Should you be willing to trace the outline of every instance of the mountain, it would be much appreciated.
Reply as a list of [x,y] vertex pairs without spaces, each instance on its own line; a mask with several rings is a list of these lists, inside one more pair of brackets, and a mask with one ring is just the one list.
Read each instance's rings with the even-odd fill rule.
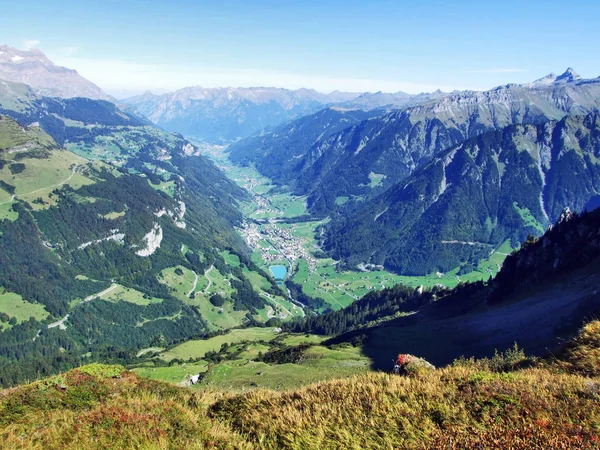
[[423,103],[441,98],[449,94],[438,90],[430,93],[408,94],[403,92],[391,93],[378,92],[374,93],[363,93],[354,99],[340,103],[340,106],[348,108],[355,108],[369,111],[368,110],[380,108],[399,109],[410,106]]
[[325,344],[338,345],[342,342],[353,342],[362,346],[362,352],[372,359],[374,369],[389,368],[389,356],[399,352],[420,355],[436,365],[448,364],[460,356],[491,357],[495,349],[501,350],[511,347],[515,342],[529,354],[543,356],[561,347],[563,340],[574,335],[587,319],[596,315],[600,304],[598,289],[600,277],[600,209],[578,215],[566,210],[557,222],[539,238],[529,237],[518,250],[507,256],[498,274],[487,282],[461,283],[455,289],[449,290],[440,285],[429,289],[412,289],[401,286],[370,293],[346,309],[310,318],[288,326],[292,331],[339,335]]
[[77,71],[56,65],[50,60],[39,49],[21,50],[5,45],[0,45],[0,80],[4,80],[26,84],[30,86],[38,93],[45,96],[66,98],[81,97],[111,101],[116,100],[105,93],[96,85],[78,74]]
[[335,258],[343,259],[350,267],[362,263],[382,264],[390,270],[409,275],[444,272],[463,265],[472,267],[507,239],[516,244],[529,234],[540,235],[550,223],[558,219],[564,207],[581,211],[600,188],[600,114],[594,113],[585,116],[568,116],[559,121],[550,121],[537,125],[513,125],[479,135],[436,155],[433,160],[384,193],[341,216],[335,217],[328,226],[325,245]]
[[229,154],[229,159],[236,164],[242,165],[257,164],[262,174],[267,176],[277,183],[286,184],[290,172],[295,169],[298,161],[315,142],[334,134],[354,124],[359,123],[368,118],[380,114],[380,111],[366,111],[358,109],[348,109],[340,107],[328,107],[317,112],[262,131],[251,137],[230,145],[226,150]]
[[[214,164],[200,155],[199,149],[180,136],[161,130],[105,101],[82,98],[65,99],[41,96],[23,84],[0,82],[0,267],[0,383],[10,386],[36,373],[51,374],[80,364],[85,360],[130,359],[145,347],[167,344],[261,319],[267,315],[267,300],[284,298],[274,280],[250,261],[248,249],[235,229],[242,221],[237,202],[248,200],[248,194],[227,178]],[[219,292],[224,296],[217,309],[210,299]]]
[[[308,195],[309,207],[314,214],[326,215],[337,209],[339,204],[349,199],[359,201],[374,197],[405,178],[418,168],[424,165],[440,152],[469,138],[485,132],[513,124],[526,123],[536,124],[570,115],[582,115],[600,109],[600,79],[581,80],[568,71],[548,84],[531,85],[507,85],[483,92],[464,92],[454,93],[435,100],[366,119],[335,133],[322,136],[310,144],[294,150],[295,164],[288,165],[280,176],[280,183],[289,186],[297,195]],[[285,150],[283,142],[295,140],[292,135],[278,135],[267,149],[255,146],[252,138],[238,142],[230,148],[230,159],[242,163],[252,163],[264,174],[275,172],[270,154]]]
[[357,94],[334,92],[330,94],[322,94],[316,91],[307,89],[291,90],[266,87],[242,88],[215,88],[187,87],[177,91],[161,95],[154,95],[148,92],[140,96],[133,97],[123,100],[127,104],[133,106],[156,124],[168,130],[211,142],[223,142],[232,141],[250,135],[263,128],[281,123],[316,111],[328,104],[342,102],[354,98]]
[[535,81],[531,83],[525,84],[525,86],[530,87],[541,87],[551,85],[557,85],[577,81],[581,80],[583,78],[571,68],[568,68],[564,73],[558,76],[552,73]]

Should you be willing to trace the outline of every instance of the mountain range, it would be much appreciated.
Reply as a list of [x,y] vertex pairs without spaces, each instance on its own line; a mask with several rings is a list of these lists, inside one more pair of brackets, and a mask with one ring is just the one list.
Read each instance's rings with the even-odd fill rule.
[[240,141],[228,149],[231,160],[239,164],[253,164],[263,173],[269,176],[276,171],[290,141],[299,139],[295,134],[303,134],[303,145],[295,147],[278,176],[281,183],[290,186],[296,194],[309,196],[309,206],[313,212],[325,214],[336,208],[336,200],[341,201],[340,197],[361,200],[375,196],[405,178],[439,152],[483,132],[517,123],[541,123],[548,120],[559,119],[568,114],[581,115],[600,109],[600,79],[583,80],[570,69],[548,85],[547,81],[524,85],[507,85],[483,92],[458,92],[432,101],[361,120],[334,133],[318,131],[320,117],[315,116],[315,131],[307,132],[306,119],[302,119],[304,126],[276,130]]
[[481,134],[436,155],[434,159],[379,196],[343,215],[335,217],[327,228],[325,246],[334,256],[353,266],[363,263],[380,264],[397,272],[410,275],[444,272],[466,264],[471,269],[507,239],[515,246],[530,234],[538,235],[559,218],[565,206],[581,212],[589,200],[596,196],[600,181],[600,116],[598,112],[583,116],[567,116],[559,121],[549,121],[542,124],[513,125]]
[[290,90],[266,87],[238,88],[215,88],[187,87],[168,94],[155,95],[150,92],[123,100],[128,105],[135,107],[138,111],[163,128],[208,142],[229,143],[284,123],[317,112],[328,106],[333,106],[346,110],[359,110],[368,111],[376,109],[389,110],[420,103],[448,95],[438,91],[432,93],[413,95],[401,92],[393,93],[349,93],[336,91],[326,94],[309,89]]
[[127,104],[133,106],[159,126],[169,130],[210,142],[227,142],[244,137],[269,126],[276,125],[321,109],[327,104],[353,98],[357,95],[335,92],[328,95],[307,89],[292,90],[272,88],[218,88],[208,89],[200,87],[187,87],[171,93],[161,95],[145,94],[123,100]]

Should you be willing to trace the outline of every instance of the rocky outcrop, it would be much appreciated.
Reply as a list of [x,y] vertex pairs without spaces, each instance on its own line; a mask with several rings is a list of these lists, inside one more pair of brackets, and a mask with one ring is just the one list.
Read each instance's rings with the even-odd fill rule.
[[163,238],[163,231],[161,227],[158,223],[155,223],[152,229],[145,235],[143,239],[146,243],[145,248],[137,251],[136,255],[143,257],[147,257],[150,256],[159,248]]

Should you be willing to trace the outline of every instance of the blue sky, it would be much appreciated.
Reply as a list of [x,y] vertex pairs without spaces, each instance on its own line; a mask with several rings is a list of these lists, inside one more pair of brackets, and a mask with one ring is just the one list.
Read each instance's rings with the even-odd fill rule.
[[336,89],[351,91],[405,91],[413,93],[438,89],[486,89],[500,84],[530,81],[551,72],[562,72],[570,65],[585,77],[599,77],[600,1],[536,1],[426,1],[382,0],[362,1],[314,0],[197,1],[179,0],[25,1],[1,0],[0,42],[19,47],[36,46],[57,63],[73,68],[113,94],[124,95],[149,89],[157,91],[172,90],[188,85],[219,86],[274,86],[291,88],[310,87],[324,92]]

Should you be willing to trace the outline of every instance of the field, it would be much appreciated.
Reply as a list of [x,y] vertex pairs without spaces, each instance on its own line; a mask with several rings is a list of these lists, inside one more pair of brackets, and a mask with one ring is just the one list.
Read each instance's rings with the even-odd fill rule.
[[193,271],[182,266],[178,266],[165,269],[160,274],[159,281],[168,285],[171,289],[173,295],[186,303],[197,307],[200,313],[211,331],[222,330],[243,325],[247,311],[234,311],[232,301],[226,301],[222,307],[216,307],[210,303],[209,299],[215,293],[220,293],[227,298],[234,292],[230,284],[229,278],[222,275],[214,266],[209,268],[204,275],[198,274],[195,289],[193,284],[196,277]]
[[168,361],[176,358],[184,360],[191,358],[203,358],[208,351],[218,351],[224,343],[231,344],[247,341],[263,341],[267,342],[277,337],[278,335],[274,328],[245,328],[241,329],[236,329],[232,330],[226,334],[213,337],[209,339],[188,341],[173,348],[165,352],[160,355],[161,359]]
[[[16,197],[26,201],[35,210],[45,208],[55,203],[51,192],[55,189],[67,184],[74,188],[95,183],[82,173],[88,161],[68,151],[53,150],[48,158],[24,158],[18,161],[24,165],[24,171],[12,174],[9,163],[0,171],[0,180],[14,187]],[[11,195],[0,188],[0,219],[5,218],[16,219],[15,213],[11,214],[10,205]]]
[[227,251],[224,251],[220,253],[224,258],[227,265],[235,267],[239,267],[240,265],[240,260],[238,256]]
[[523,221],[524,227],[530,227],[534,228],[537,232],[541,234],[545,232],[545,228],[537,221],[528,208],[520,208],[517,202],[514,202],[513,205],[514,208],[520,216]]
[[307,262],[301,260],[297,265],[293,281],[302,285],[304,292],[308,295],[321,298],[330,304],[333,309],[339,309],[347,306],[357,299],[372,291],[394,286],[399,283],[414,287],[423,286],[427,288],[440,284],[451,288],[456,286],[458,282],[475,281],[488,278],[491,274],[495,274],[505,258],[512,250],[507,240],[492,253],[489,259],[481,261],[475,271],[457,277],[458,268],[444,274],[433,274],[425,276],[403,276],[384,271],[353,272],[349,271],[338,272],[334,260],[330,259],[318,259],[318,263],[315,271],[310,274]]
[[[17,323],[21,323],[33,317],[34,318],[39,321],[46,319],[49,315],[44,306],[38,303],[31,303],[23,299],[20,295],[9,292],[4,292],[0,287],[0,312],[16,319]],[[9,323],[0,321],[0,332],[13,327]]]
[[202,292],[208,284],[208,280],[203,275],[197,275],[192,271],[182,266],[177,266],[162,270],[158,280],[166,284],[181,297],[188,299],[189,295],[198,292]]
[[106,219],[113,220],[117,219],[118,218],[122,217],[127,213],[124,211],[120,212],[113,212],[103,215],[102,217]]
[[176,185],[174,181],[164,181],[156,185],[151,183],[150,182],[150,186],[155,189],[155,190],[164,192],[172,198],[174,198]]
[[152,303],[159,303],[163,300],[159,298],[148,297],[143,293],[132,288],[128,288],[120,285],[118,285],[99,298],[104,300],[114,302],[123,301],[142,306],[146,306]]
[[219,330],[223,330],[243,325],[246,321],[247,310],[235,311],[233,308],[233,303],[230,301],[226,301],[222,307],[216,307],[210,303],[207,296],[199,295],[192,300],[188,300],[188,303],[197,307],[205,321],[207,322],[211,331]]
[[[364,373],[370,366],[371,362],[369,358],[363,355],[360,348],[349,345],[338,346],[331,349],[319,345],[325,338],[317,335],[281,333],[272,328],[246,328],[232,330],[225,334],[206,339],[186,342],[159,354],[158,358],[168,362],[174,359],[204,358],[209,351],[218,352],[225,357],[224,361],[216,363],[205,360],[195,363],[181,363],[165,367],[141,367],[133,370],[142,376],[172,383],[180,383],[187,375],[200,372],[206,372],[204,380],[195,387],[240,391],[258,388],[281,390],[294,388],[318,381]],[[269,364],[258,361],[260,355],[274,349],[294,347],[303,344],[313,345],[303,352],[301,360],[295,363]],[[160,351],[160,349],[146,349],[150,351]]]
[[373,172],[369,173],[370,184],[370,188],[374,188],[378,187],[382,185],[383,181],[386,177],[386,175],[381,174],[377,174]]
[[281,193],[283,194],[270,195],[269,199],[274,207],[282,213],[281,217],[289,218],[298,216],[306,213],[306,197],[300,197],[292,196],[286,193]]
[[[18,213],[13,210],[13,206],[12,202],[8,201],[4,202],[4,203],[0,202],[0,220],[7,219],[11,221],[13,221],[17,220],[19,216]],[[1,188],[0,192],[2,192]]]
[[331,350],[325,347],[315,346],[306,351],[300,363],[271,364],[243,359],[223,362],[209,369],[199,387],[207,387],[237,392],[241,392],[253,389],[289,390],[313,383],[335,378],[341,378],[366,373],[370,365],[370,360],[360,354],[360,350],[351,346]]
[[154,380],[167,382],[173,384],[185,384],[185,382],[189,376],[205,372],[207,369],[208,363],[201,361],[201,362],[190,364],[185,364],[162,367],[152,367],[154,366],[134,368],[132,371],[140,376]]

